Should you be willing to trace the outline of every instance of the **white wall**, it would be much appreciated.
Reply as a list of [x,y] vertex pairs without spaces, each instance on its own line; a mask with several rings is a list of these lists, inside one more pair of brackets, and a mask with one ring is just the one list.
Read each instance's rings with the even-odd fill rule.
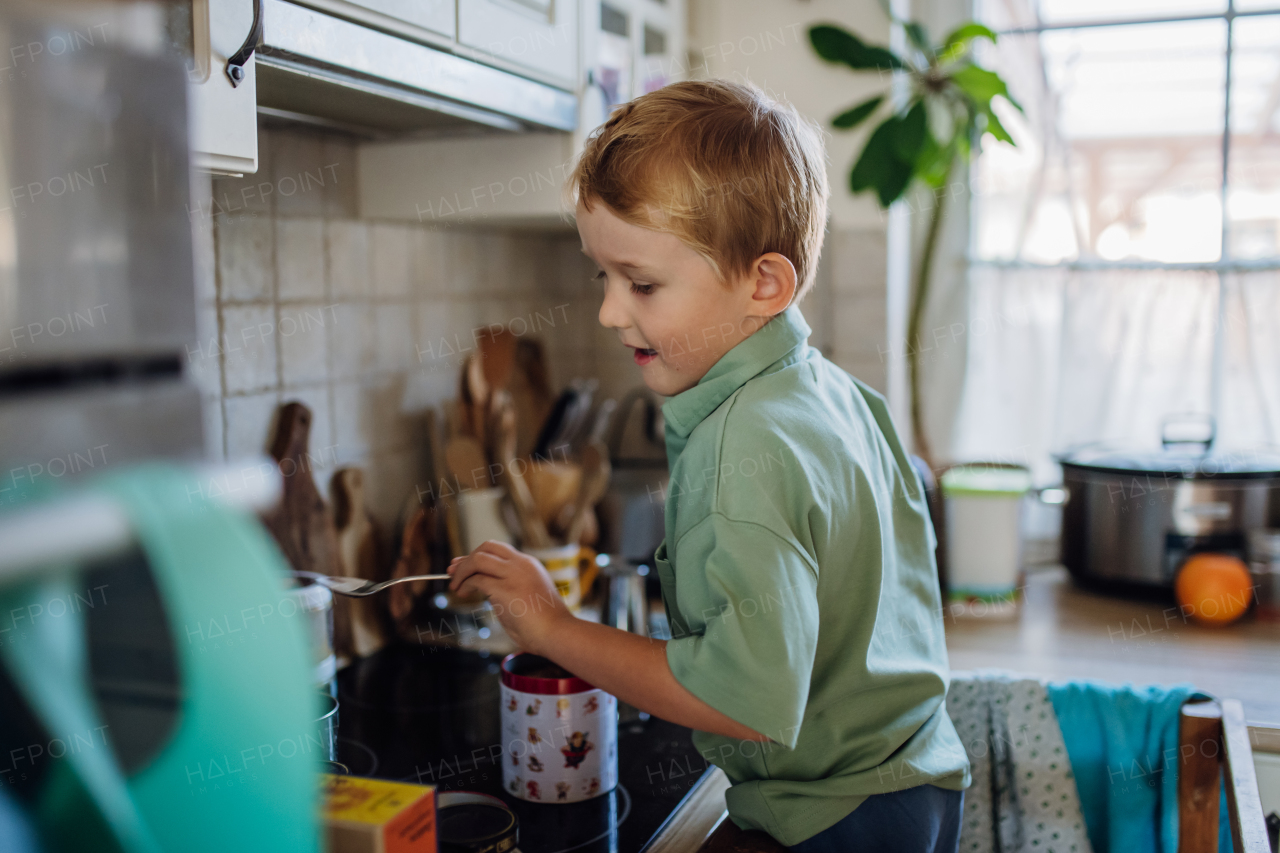
[[745,3],[740,0],[689,0],[689,75],[695,79],[718,78],[749,80],[773,96],[790,102],[803,114],[827,128],[828,177],[831,188],[830,223],[815,289],[801,306],[814,332],[811,342],[836,363],[881,391],[887,390],[889,373],[888,291],[886,286],[887,220],[872,196],[850,194],[847,175],[865,139],[865,131],[837,132],[830,129],[830,119],[846,108],[889,88],[889,79],[874,73],[859,73],[824,62],[812,51],[807,33],[810,26],[824,22],[840,24],[873,43],[888,44],[890,25],[877,0]]

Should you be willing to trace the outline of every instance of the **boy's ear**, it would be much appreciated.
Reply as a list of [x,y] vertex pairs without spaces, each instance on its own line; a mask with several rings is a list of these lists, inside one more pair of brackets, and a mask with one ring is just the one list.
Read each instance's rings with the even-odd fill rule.
[[752,313],[760,316],[771,317],[783,311],[790,305],[798,286],[796,270],[790,260],[780,253],[770,252],[758,257],[752,266],[749,278],[753,283],[754,289],[752,295]]

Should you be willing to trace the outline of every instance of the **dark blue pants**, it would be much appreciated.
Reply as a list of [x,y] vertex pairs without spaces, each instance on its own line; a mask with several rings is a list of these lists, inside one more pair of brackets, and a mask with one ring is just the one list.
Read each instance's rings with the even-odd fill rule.
[[957,853],[962,819],[963,791],[951,791],[931,785],[923,785],[895,792],[872,795],[847,816],[831,827],[789,848],[792,853],[855,853],[860,850],[874,853]]

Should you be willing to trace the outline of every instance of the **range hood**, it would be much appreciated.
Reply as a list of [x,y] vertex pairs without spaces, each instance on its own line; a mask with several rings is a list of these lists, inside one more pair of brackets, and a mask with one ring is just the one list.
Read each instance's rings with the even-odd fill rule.
[[478,131],[573,130],[577,122],[577,100],[574,93],[284,0],[262,0],[262,36],[257,52],[257,96],[260,113],[377,134],[398,133],[454,135]]

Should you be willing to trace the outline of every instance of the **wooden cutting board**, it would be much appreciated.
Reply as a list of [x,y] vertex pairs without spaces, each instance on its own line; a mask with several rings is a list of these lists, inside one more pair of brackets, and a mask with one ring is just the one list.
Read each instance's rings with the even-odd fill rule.
[[[434,557],[439,547],[439,520],[437,506],[418,506],[410,513],[402,535],[400,556],[392,572],[392,578],[434,573],[443,570],[437,567]],[[415,630],[410,621],[415,602],[426,590],[430,581],[417,581],[394,586],[387,591],[390,613],[400,633],[408,639],[414,638]]]
[[[389,571],[382,556],[378,527],[366,509],[364,472],[360,468],[348,467],[335,472],[330,483],[341,570],[341,575],[375,581],[388,580]],[[392,632],[391,618],[385,593],[364,598],[335,597],[335,621],[341,617],[350,621],[351,651],[356,657],[366,657],[387,644]]]
[[[327,506],[316,485],[312,473],[312,458],[309,453],[309,436],[313,413],[302,403],[290,402],[279,408],[268,450],[279,467],[283,484],[281,501],[262,516],[263,523],[276,541],[292,569],[328,575],[340,574],[340,564],[336,530]],[[335,618],[334,648],[341,661],[343,650],[350,651],[349,624],[344,624],[345,635],[341,634]]]

